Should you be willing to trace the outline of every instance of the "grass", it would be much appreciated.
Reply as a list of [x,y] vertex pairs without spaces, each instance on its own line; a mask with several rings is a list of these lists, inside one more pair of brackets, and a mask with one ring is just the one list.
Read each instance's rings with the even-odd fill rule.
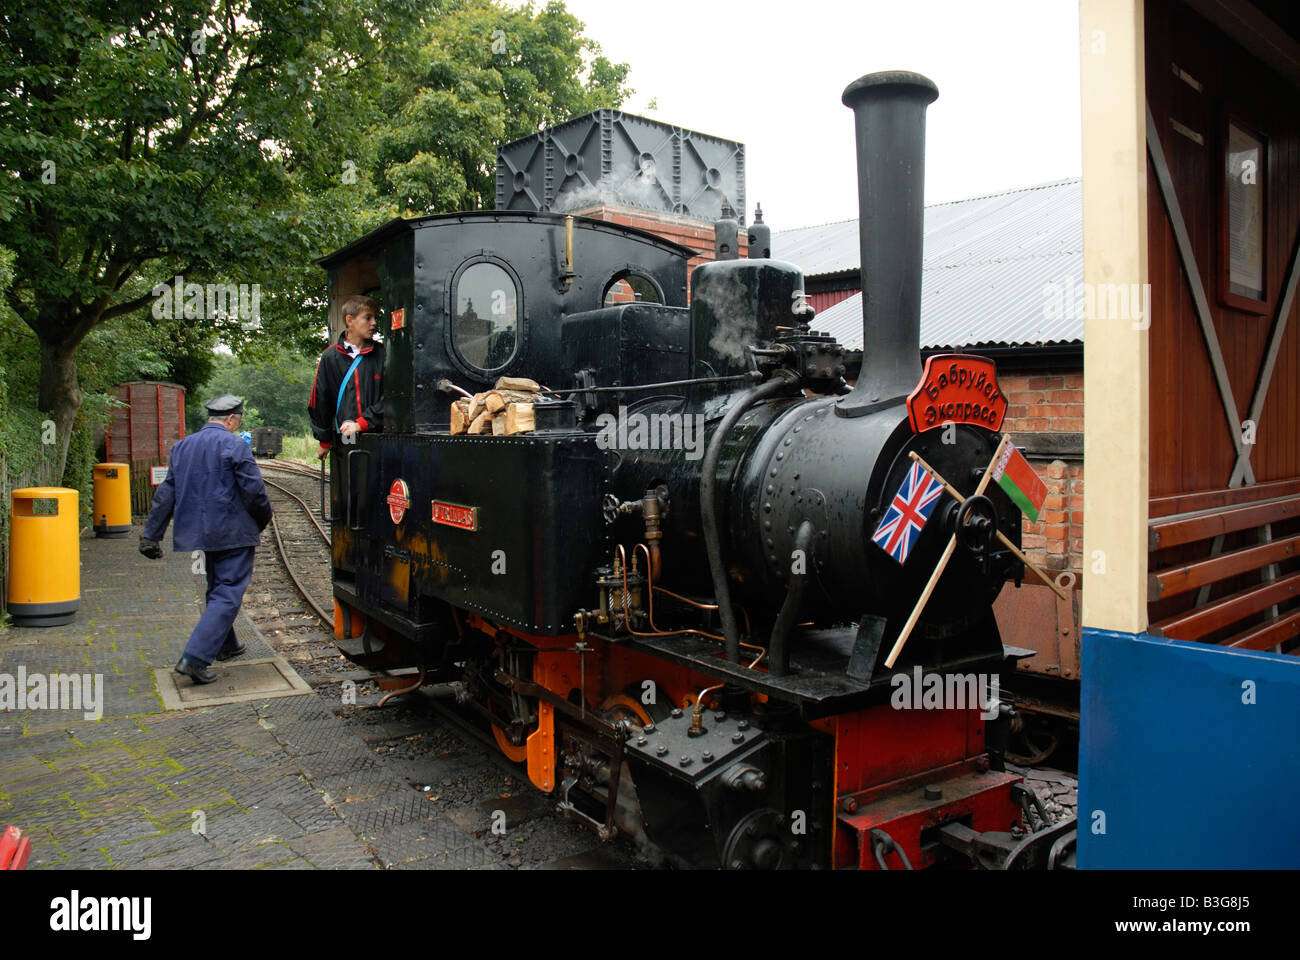
[[318,463],[317,454],[319,446],[318,442],[309,432],[298,436],[284,435],[282,443],[281,458],[301,461],[313,466]]

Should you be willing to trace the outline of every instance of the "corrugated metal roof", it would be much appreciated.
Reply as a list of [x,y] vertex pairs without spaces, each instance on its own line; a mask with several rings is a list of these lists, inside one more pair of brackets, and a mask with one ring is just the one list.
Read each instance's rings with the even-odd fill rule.
[[[921,348],[966,346],[978,344],[1040,344],[1082,341],[1083,327],[1081,182],[1078,178],[972,199],[930,206],[925,209],[921,331]],[[800,266],[808,277],[860,268],[857,220],[773,233],[773,256]],[[862,348],[860,292],[819,314],[812,326],[832,334],[851,350]]]
[[853,219],[820,225],[772,232],[772,257],[796,264],[804,271],[805,277],[809,277],[860,269],[858,219]]

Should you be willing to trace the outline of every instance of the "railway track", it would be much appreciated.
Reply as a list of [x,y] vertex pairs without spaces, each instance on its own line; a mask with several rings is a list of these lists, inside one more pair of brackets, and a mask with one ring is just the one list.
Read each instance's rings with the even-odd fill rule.
[[[286,537],[282,535],[278,520],[273,515],[270,524],[277,547],[278,553],[286,573],[306,603],[326,626],[332,625],[332,617],[313,596],[311,592],[294,570],[289,560],[289,554],[286,544]],[[328,536],[303,501],[286,488],[270,480],[265,480],[266,485],[303,505],[307,511],[306,515],[317,527],[326,545],[330,543]]]
[[304,468],[277,463],[259,462],[274,512],[270,528],[274,549],[259,551],[254,577],[255,587],[245,604],[249,615],[277,648],[313,686],[337,681],[340,671],[344,669],[333,643],[332,590],[330,582],[331,535],[312,507],[312,502],[319,494],[319,476]]
[[260,469],[264,472],[269,469],[275,471],[297,474],[314,479],[319,480],[320,472],[308,465],[294,461],[277,460],[258,458],[257,462]]

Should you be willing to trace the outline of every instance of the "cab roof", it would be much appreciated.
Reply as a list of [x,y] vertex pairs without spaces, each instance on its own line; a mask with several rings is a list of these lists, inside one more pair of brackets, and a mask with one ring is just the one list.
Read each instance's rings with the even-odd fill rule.
[[[326,271],[340,265],[398,235],[426,227],[481,221],[495,221],[503,223],[538,223],[562,226],[569,215],[543,212],[489,210],[392,219],[334,252],[313,260]],[[573,216],[575,226],[625,236],[631,236],[687,259],[696,256],[696,251],[639,228],[581,216]]]

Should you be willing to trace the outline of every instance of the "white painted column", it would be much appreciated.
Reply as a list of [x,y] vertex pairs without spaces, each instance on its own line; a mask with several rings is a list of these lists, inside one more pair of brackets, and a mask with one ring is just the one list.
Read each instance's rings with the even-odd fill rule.
[[[1094,295],[1089,301],[1099,306],[1085,318],[1084,560],[1082,623],[1085,627],[1139,633],[1147,627],[1147,572],[1149,359],[1147,327],[1151,321],[1141,306],[1150,302],[1147,284],[1147,212],[1143,0],[1080,0],[1084,257],[1084,281]],[[1100,306],[1114,302],[1115,284],[1138,293],[1126,316],[1112,316]]]

